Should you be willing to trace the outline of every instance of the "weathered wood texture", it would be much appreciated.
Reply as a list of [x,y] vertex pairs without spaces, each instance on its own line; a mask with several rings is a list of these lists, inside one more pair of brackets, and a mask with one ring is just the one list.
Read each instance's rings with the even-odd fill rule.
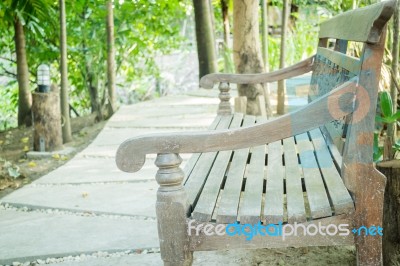
[[354,92],[356,84],[351,80],[320,98],[292,113],[287,114],[270,121],[252,126],[238,129],[213,131],[209,132],[183,133],[157,134],[137,137],[129,139],[121,144],[117,151],[116,158],[117,165],[122,171],[133,172],[140,170],[144,163],[146,154],[155,153],[187,153],[208,152],[246,148],[273,142],[279,140],[302,133],[322,125],[326,122],[336,120],[352,112],[353,108]]
[[[295,247],[318,246],[350,245],[354,244],[354,238],[352,234],[340,236],[341,235],[330,236],[317,234],[313,236],[303,236],[301,230],[298,236],[287,236],[283,241],[282,237],[265,235],[265,236],[256,235],[250,241],[246,239],[246,235],[240,235],[230,236],[226,235],[220,236],[216,235],[208,236],[204,233],[204,227],[208,224],[217,225],[213,223],[205,223],[197,236],[194,230],[190,230],[190,250],[195,251],[199,251],[232,249],[243,248],[247,249],[262,248],[276,248]],[[346,224],[351,225],[353,217],[348,215],[340,215],[338,216],[325,218],[303,223],[307,228],[310,224],[317,225],[320,223],[324,226],[330,224]],[[196,226],[199,222],[188,219],[187,223],[191,224],[192,228]],[[219,224],[224,227],[225,229],[226,224]]]
[[[362,65],[359,77],[358,88],[356,92],[357,108],[351,118],[351,124],[346,133],[346,144],[344,147],[342,167],[342,176],[346,186],[352,193],[356,203],[355,222],[355,226],[364,226],[369,227],[373,225],[382,225],[383,209],[383,201],[386,179],[380,172],[375,169],[372,156],[373,152],[373,135],[375,128],[376,104],[377,104],[378,86],[381,70],[381,64],[384,51],[386,33],[386,29],[377,44],[365,44],[363,53],[361,58]],[[360,265],[382,265],[382,236],[372,236],[360,235],[355,238],[357,250],[357,260]]]
[[220,115],[230,115],[232,112],[232,108],[230,104],[230,97],[231,99],[230,92],[230,88],[228,83],[221,83],[219,87],[220,92],[219,96],[220,102],[217,114]]
[[[195,220],[204,222],[231,223],[239,222],[243,224],[271,223],[288,222],[304,222],[306,218],[313,219],[346,213],[354,211],[353,201],[345,187],[320,129],[314,129],[308,133],[304,133],[287,139],[281,140],[251,148],[246,148],[233,151],[224,151],[203,154],[200,156],[207,156],[207,162],[199,160],[192,167],[196,170],[191,170],[185,185],[192,211],[192,216]],[[243,118],[242,114],[234,114],[233,119],[225,117],[226,123],[220,123],[219,127],[235,128],[241,125],[244,127],[251,126],[256,120],[254,116],[247,116]],[[256,123],[262,123],[266,121],[265,117],[259,117]],[[307,198],[307,207],[303,197]]]
[[200,81],[200,86],[203,88],[209,89],[213,88],[215,83],[220,82],[224,82],[240,84],[252,84],[272,82],[293,77],[310,72],[312,70],[313,56],[292,66],[282,69],[274,71],[269,73],[251,74],[222,74],[215,73],[204,76]]
[[186,191],[182,188],[182,182],[184,178],[184,173],[179,166],[182,160],[178,154],[158,154],[155,163],[159,168],[156,175],[156,180],[160,186],[157,192],[156,212],[161,255],[165,265],[175,266],[176,265],[183,265],[181,266],[191,265],[193,259],[192,252],[189,251],[189,240],[188,233],[186,229],[186,219],[188,212],[188,204]]
[[380,39],[383,27],[393,14],[394,4],[395,1],[383,1],[383,2],[360,9],[353,10],[339,15],[325,22],[321,23],[319,35],[319,38],[330,38],[371,43],[378,43]]
[[[318,47],[313,68],[313,72],[311,80],[309,96],[310,101],[314,100],[329,92],[336,87],[346,82],[355,77],[359,74],[361,67],[361,63],[359,59],[350,57],[344,54],[321,47]],[[335,144],[339,151],[342,152],[344,143],[343,137],[345,136],[345,115],[339,119],[331,121],[323,126],[323,130],[327,136],[331,139],[332,143]]]
[[35,151],[54,151],[61,148],[63,142],[62,140],[61,123],[60,107],[59,94],[55,92],[48,93],[32,93],[33,100],[32,109],[33,118],[34,134],[34,138],[33,142]]

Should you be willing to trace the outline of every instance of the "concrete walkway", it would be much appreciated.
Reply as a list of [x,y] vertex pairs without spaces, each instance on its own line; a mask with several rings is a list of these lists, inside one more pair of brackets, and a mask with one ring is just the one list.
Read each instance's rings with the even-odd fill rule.
[[[71,265],[161,265],[155,215],[155,205],[157,184],[154,178],[156,170],[154,163],[155,155],[149,156],[144,167],[140,172],[133,174],[123,173],[115,166],[115,153],[118,145],[128,138],[139,135],[157,132],[190,131],[206,129],[215,116],[218,104],[217,91],[208,91],[181,96],[170,96],[129,106],[122,106],[119,110],[108,122],[96,139],[84,150],[63,166],[5,197],[0,200],[0,265],[25,265],[48,264]],[[194,265],[246,265],[249,253],[221,251],[217,252],[195,252]],[[183,167],[190,155],[183,154]]]
[[[115,164],[115,153],[118,145],[128,138],[146,133],[202,130],[206,129],[215,116],[218,102],[218,97],[171,96],[128,106],[123,106],[108,122],[96,139],[84,150],[63,166],[24,187],[1,199],[0,216],[0,264],[11,264],[15,262],[39,261],[56,262],[55,258],[75,256],[74,260],[88,260],[82,265],[111,265],[106,257],[117,256],[123,263],[157,265],[162,263],[159,254],[148,254],[159,252],[155,213],[155,206],[157,184],[154,178],[156,170],[154,163],[155,156],[150,156],[143,170],[133,175],[119,171]],[[184,163],[191,156],[183,154]],[[92,258],[87,257],[94,254]]]

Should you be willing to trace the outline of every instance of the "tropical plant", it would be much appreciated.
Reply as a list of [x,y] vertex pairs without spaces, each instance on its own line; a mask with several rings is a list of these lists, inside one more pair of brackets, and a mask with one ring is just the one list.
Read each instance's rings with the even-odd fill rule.
[[[380,114],[376,116],[377,127],[377,131],[374,135],[374,161],[380,161],[382,157],[384,150],[383,146],[379,142],[379,136],[382,135],[382,131],[384,127],[390,124],[398,124],[400,127],[400,122],[398,121],[400,118],[400,109],[394,112],[393,103],[390,93],[387,91],[381,91],[379,97],[380,101],[380,110],[381,110]],[[394,140],[393,146],[391,147],[395,153],[400,151],[400,140]]]
[[46,20],[51,22],[50,7],[49,0],[5,0],[0,3],[0,26],[9,30],[12,26],[14,29],[14,36],[16,60],[15,61],[17,68],[16,75],[18,82],[19,89],[18,96],[18,125],[31,125],[31,116],[30,111],[32,102],[30,85],[29,82],[29,72],[26,49],[26,30],[34,35],[44,35],[44,31],[39,22]]
[[[179,29],[184,18],[190,14],[190,6],[188,1],[171,0],[153,1],[139,0],[135,1],[114,1],[115,54],[117,81],[117,95],[121,96],[135,94],[135,101],[146,95],[154,95],[156,91],[148,92],[155,86],[149,86],[149,82],[142,82],[142,80],[150,80],[154,83],[160,77],[156,61],[158,57],[179,47],[184,39],[180,35]],[[81,1],[66,1],[66,15],[68,39],[68,74],[70,103],[81,115],[93,111],[101,109],[107,101],[107,89],[106,60],[107,56],[106,19],[107,12],[105,2],[97,0],[83,0]],[[17,64],[13,25],[14,14],[24,19],[24,29],[26,45],[26,64],[29,78],[25,79],[25,84],[29,84],[27,92],[28,98],[34,87],[37,67],[42,63],[46,63],[51,66],[52,76],[52,83],[60,84],[59,61],[59,39],[60,25],[53,20],[58,18],[58,1],[42,0],[6,0],[0,2],[0,27],[2,31],[0,38],[0,95],[4,96],[13,90],[13,84],[8,81],[15,81],[17,76],[15,71]],[[2,97],[2,103],[10,109],[0,109],[1,119],[5,121],[6,114],[13,114],[8,110],[16,107],[8,102],[3,102],[6,98]],[[43,12],[37,8],[42,7],[43,2],[46,7]],[[7,126],[15,124],[7,118]],[[1,78],[6,75],[10,80]],[[25,3],[24,12],[20,12]],[[29,106],[29,104],[20,104],[20,106]],[[46,16],[42,21],[41,16]]]

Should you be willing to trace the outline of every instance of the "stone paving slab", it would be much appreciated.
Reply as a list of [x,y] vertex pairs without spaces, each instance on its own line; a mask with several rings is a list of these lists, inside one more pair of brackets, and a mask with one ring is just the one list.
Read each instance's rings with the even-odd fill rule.
[[174,105],[181,106],[189,105],[192,106],[196,105],[219,104],[219,98],[217,97],[207,98],[209,97],[195,97],[187,95],[168,95],[170,96],[157,98],[150,101],[145,101],[138,103],[130,105],[124,105],[123,108],[139,108],[143,107],[166,106],[169,108]]
[[34,208],[50,208],[77,211],[86,212],[92,212],[125,215],[131,215],[155,217],[155,212],[156,192],[158,188],[158,183],[155,180],[143,182],[114,184],[116,183],[69,185],[36,185],[34,184],[28,185],[1,199],[0,202],[7,203],[17,206],[26,206]]
[[72,254],[90,253],[98,251],[128,250],[133,249],[159,247],[158,241],[156,221],[148,220],[114,219],[107,217],[86,217],[71,215],[48,214],[35,212],[5,211],[3,209],[0,213],[0,264],[7,264],[16,261],[23,262],[31,260],[33,258],[43,258],[68,256]]
[[[159,104],[148,105],[144,106],[140,105],[130,105],[121,107],[118,116],[112,118],[109,120],[114,121],[127,118],[127,117],[136,119],[144,117],[160,117],[177,116],[187,114],[188,112],[192,114],[210,113],[217,114],[217,106],[218,102],[211,100],[212,104],[208,103],[205,104],[202,100],[202,104],[197,104],[193,103],[191,106],[185,105],[164,105],[160,106]],[[162,112],[160,112],[160,107],[162,108]]]
[[[124,141],[130,138],[136,137],[138,136],[151,134],[160,132],[160,130],[154,129],[143,129],[121,128],[115,128],[105,127],[90,145],[89,147],[95,146],[99,146],[120,145]],[[165,129],[164,132],[174,132],[177,130],[169,129]]]
[[91,258],[78,261],[73,260],[54,264],[56,265],[63,266],[106,266],[117,265],[126,266],[130,265],[151,266],[163,266],[163,263],[161,259],[161,255],[158,253],[153,253],[151,254],[143,254],[128,255],[120,257],[116,257],[98,258],[93,259]]
[[151,117],[147,118],[145,117],[136,119],[132,119],[128,116],[125,118],[119,117],[119,120],[111,120],[107,123],[107,127],[126,128],[179,128],[202,128],[206,129],[211,123],[214,119],[217,114],[207,113],[205,114],[185,114],[177,116],[159,117]]
[[[241,266],[258,265],[258,263],[254,263],[253,256],[258,250],[230,250],[226,251],[221,251],[194,252],[193,266],[214,266],[218,265],[231,266]],[[120,257],[112,258],[114,257],[92,259],[88,259],[83,261],[68,261],[55,264],[61,266],[99,266],[122,265],[130,265],[153,266],[163,266],[163,263],[161,259],[161,255],[157,253],[153,253],[149,254],[132,254]]]
[[184,131],[186,132],[204,130],[207,128],[202,129],[196,128],[172,129],[166,129],[144,128],[139,129],[135,128],[119,128],[105,127],[95,139],[89,146],[88,148],[95,146],[100,146],[119,145],[127,139],[143,135],[147,135],[157,133],[165,133],[182,132]]
[[[219,99],[219,92],[220,94],[219,88],[218,90],[216,86],[212,89],[204,89],[200,88],[200,89],[187,92],[185,95],[197,97],[207,97],[213,99]],[[236,84],[232,84],[234,83],[230,84],[230,94],[232,98],[238,96],[238,93]]]
[[[116,152],[119,146],[119,144],[117,145],[101,146],[93,145],[89,146],[83,151],[75,156],[75,158],[112,158],[110,159],[115,158]],[[192,155],[187,153],[183,153],[179,155],[185,160],[189,159]],[[154,159],[156,158],[156,154],[149,154],[145,157],[148,159]]]
[[133,173],[127,173],[118,169],[115,162],[115,158],[88,158],[76,157],[64,165],[64,166],[53,171],[34,182],[36,184],[44,184],[48,183],[55,184],[80,183],[112,182],[136,182],[146,180],[154,180],[157,169],[152,159],[147,159],[145,164],[139,172]]

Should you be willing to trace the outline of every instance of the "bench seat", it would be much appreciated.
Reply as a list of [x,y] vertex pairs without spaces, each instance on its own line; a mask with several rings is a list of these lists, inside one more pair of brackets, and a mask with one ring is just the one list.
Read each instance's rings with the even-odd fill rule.
[[[354,208],[353,201],[340,176],[341,156],[334,145],[329,145],[319,128],[305,133],[261,146],[230,151],[212,152],[192,155],[184,170],[187,178],[184,185],[187,192],[193,219],[200,222],[234,223],[235,222],[255,224],[260,221],[265,224],[284,222],[303,222],[315,219],[353,212]],[[217,116],[209,128],[217,130],[250,126],[255,123],[264,122],[267,118],[245,115],[236,113],[232,115]]]

